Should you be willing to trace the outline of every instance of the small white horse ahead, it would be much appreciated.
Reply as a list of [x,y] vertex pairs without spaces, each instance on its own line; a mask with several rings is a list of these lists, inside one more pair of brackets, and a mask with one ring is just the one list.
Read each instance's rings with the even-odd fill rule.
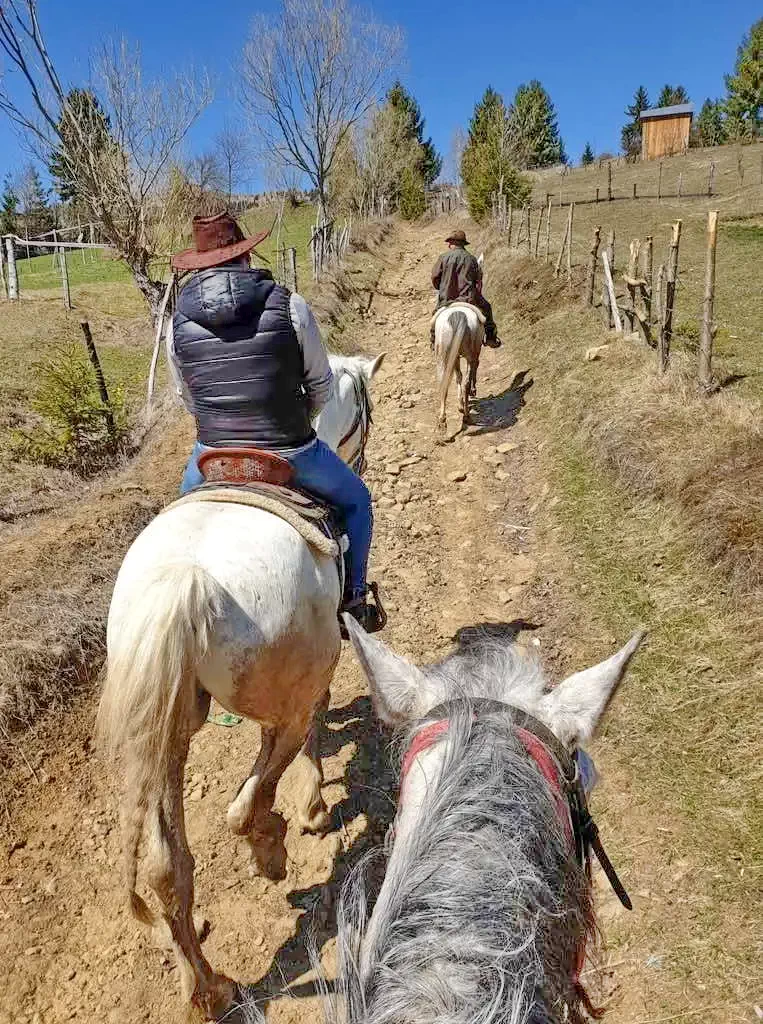
[[348,621],[351,639],[368,678],[376,711],[384,722],[403,731],[406,747],[392,851],[381,890],[369,919],[362,871],[353,873],[344,888],[339,915],[339,995],[331,1019],[338,1024],[438,1024],[582,1024],[584,1010],[593,1010],[579,980],[586,940],[594,928],[588,865],[589,847],[594,851],[626,906],[630,903],[598,842],[580,782],[581,764],[569,752],[591,736],[644,634],[638,633],[613,657],[549,689],[538,666],[498,632],[464,631],[460,649],[439,664],[419,669]]
[[[235,984],[213,970],[203,955],[193,916],[193,860],[186,837],[183,804],[183,772],[191,737],[206,721],[211,696],[229,710],[261,723],[262,745],[252,769],[227,812],[231,831],[248,838],[254,865],[270,879],[285,877],[285,820],[272,809],[278,780],[303,746],[310,768],[298,811],[301,825],[308,831],[326,830],[329,820],[320,788],[323,782],[316,735],[341,647],[337,610],[341,594],[334,560],[313,550],[292,526],[264,510],[233,503],[192,502],[171,508],[155,518],[130,547],[117,578],[108,619],[108,671],[99,711],[99,733],[108,751],[122,756],[124,852],[127,886],[132,914],[153,929],[160,943],[173,945],[184,995],[212,1019],[222,1014],[234,1003]],[[320,438],[351,462],[364,442],[370,417],[367,386],[383,360],[331,356],[336,390],[315,425]],[[138,849],[145,830],[147,879],[162,908],[157,917],[137,892]]]
[[[475,307],[466,302],[454,302],[435,313],[435,338],[434,345],[439,391],[439,401],[437,431],[440,442],[445,438],[447,426],[446,403],[451,380],[455,370],[458,389],[459,410],[462,415],[462,429],[471,424],[469,401],[476,396],[476,379],[485,331],[483,314]],[[467,369],[465,379],[461,369],[461,357],[466,361]],[[477,260],[481,267],[483,261],[483,254]]]

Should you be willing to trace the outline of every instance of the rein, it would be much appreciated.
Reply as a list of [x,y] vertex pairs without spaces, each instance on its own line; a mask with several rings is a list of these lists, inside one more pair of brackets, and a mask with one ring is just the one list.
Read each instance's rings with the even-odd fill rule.
[[352,424],[349,429],[338,443],[337,452],[359,433],[358,441],[350,457],[344,460],[358,475],[362,475],[366,467],[365,448],[372,420],[370,399],[367,386],[362,374],[356,375],[346,368],[342,368],[342,373],[350,377],[354,387],[356,409]]
[[625,908],[631,910],[632,903],[603,847],[597,827],[591,816],[578,762],[578,752],[571,753],[544,724],[526,712],[503,702],[487,699],[460,698],[438,705],[426,717],[432,720],[416,733],[404,757],[400,781],[401,790],[406,776],[417,756],[432,745],[448,731],[450,716],[456,707],[466,707],[476,718],[481,713],[499,712],[510,714],[518,739],[548,784],[579,864],[590,875],[591,854],[595,855],[616,895]]

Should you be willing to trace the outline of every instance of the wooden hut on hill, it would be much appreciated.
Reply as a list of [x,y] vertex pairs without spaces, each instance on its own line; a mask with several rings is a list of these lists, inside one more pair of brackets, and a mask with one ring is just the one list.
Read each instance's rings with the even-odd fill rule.
[[649,160],[685,152],[688,148],[693,109],[692,104],[681,104],[671,106],[644,110],[640,115],[642,142],[642,160]]

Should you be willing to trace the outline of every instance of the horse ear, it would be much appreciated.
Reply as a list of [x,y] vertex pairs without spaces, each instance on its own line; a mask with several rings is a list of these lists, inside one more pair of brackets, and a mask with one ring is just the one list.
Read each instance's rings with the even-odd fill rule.
[[343,619],[358,659],[368,679],[373,703],[378,716],[387,725],[397,727],[404,725],[419,714],[418,699],[427,689],[424,675],[417,667],[395,653],[385,644],[369,635],[352,616],[345,614]]
[[386,353],[383,352],[372,360],[367,361],[364,366],[364,372],[367,379],[370,382],[373,378],[380,368],[385,358]]
[[636,632],[623,648],[607,660],[586,670],[574,674],[565,680],[543,698],[544,709],[547,713],[544,719],[558,738],[563,742],[571,746],[585,742],[591,738],[610,700],[627,669],[631,659],[646,636],[644,631]]

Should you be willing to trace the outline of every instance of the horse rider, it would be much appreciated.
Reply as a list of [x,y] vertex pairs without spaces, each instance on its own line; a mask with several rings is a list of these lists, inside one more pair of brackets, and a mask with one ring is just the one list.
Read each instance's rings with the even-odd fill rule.
[[367,568],[373,527],[371,496],[365,484],[341,458],[317,437],[311,421],[332,396],[333,375],[314,315],[303,297],[275,283],[269,270],[250,267],[250,254],[269,232],[247,238],[232,215],[225,213],[210,217],[194,217],[192,224],[194,247],[172,257],[174,271],[193,271],[179,292],[168,340],[168,355],[176,390],[196,421],[197,439],[181,482],[182,495],[204,482],[196,460],[208,448],[239,446],[261,449],[284,457],[294,469],[294,484],[334,507],[350,543],[346,558],[347,579],[342,610],[349,612],[370,633],[383,626],[377,607],[368,601]]
[[[497,330],[493,317],[491,304],[482,296],[482,269],[476,257],[465,249],[469,245],[464,230],[456,230],[445,240],[448,245],[448,251],[440,255],[432,271],[432,283],[438,294],[435,311],[451,303],[461,301],[475,306],[485,315],[485,328],[483,345],[493,348],[499,348],[502,344],[497,335]],[[433,319],[431,330],[431,342],[434,347],[435,328]]]

